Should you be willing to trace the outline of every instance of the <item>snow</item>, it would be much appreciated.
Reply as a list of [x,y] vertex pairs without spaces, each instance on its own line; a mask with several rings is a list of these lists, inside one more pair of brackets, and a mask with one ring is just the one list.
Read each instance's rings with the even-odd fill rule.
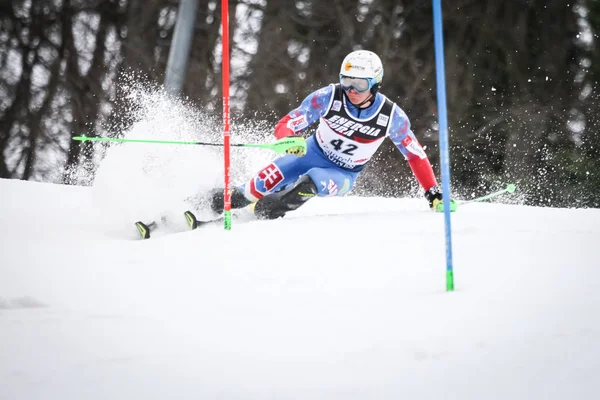
[[168,209],[182,219],[148,241],[139,241],[131,219],[118,205],[118,186],[65,186],[57,184],[0,180],[0,399],[403,399],[594,399],[600,389],[600,293],[600,210],[542,208],[496,204],[465,204],[452,216],[456,291],[445,292],[445,251],[443,215],[429,212],[423,199],[362,198],[358,197],[315,199],[283,219],[272,221],[234,221],[230,232],[218,224],[187,232],[181,209]]
[[[227,232],[220,223],[188,231],[182,212],[192,207],[202,219],[209,216],[199,195],[223,181],[222,153],[216,147],[125,144],[107,147],[93,177],[85,167],[72,171],[71,185],[0,179],[0,400],[220,399],[225,400],[438,399],[595,399],[600,388],[600,293],[600,209],[537,208],[494,203],[461,205],[452,218],[456,291],[445,292],[445,248],[443,215],[430,212],[424,199],[360,197],[314,199],[281,220],[255,221],[244,211]],[[134,87],[131,92],[141,110],[129,132],[106,133],[124,138],[220,142],[221,128],[206,114],[154,92]],[[232,148],[231,177],[237,185],[275,157],[265,150]],[[257,120],[234,125],[233,143],[265,142],[273,128]],[[132,222],[158,220],[162,215],[170,221],[145,242],[141,240]]]

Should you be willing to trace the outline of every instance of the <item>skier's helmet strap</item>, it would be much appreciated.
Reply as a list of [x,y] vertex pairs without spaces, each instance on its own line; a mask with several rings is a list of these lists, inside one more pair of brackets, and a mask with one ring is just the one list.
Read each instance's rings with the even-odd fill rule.
[[384,71],[381,60],[375,53],[367,50],[359,50],[350,53],[343,60],[340,71],[340,82],[345,89],[349,90],[351,86],[348,86],[349,80],[347,79],[342,80],[342,78],[363,78],[367,80],[371,91],[374,95],[378,91],[381,85],[384,73]]

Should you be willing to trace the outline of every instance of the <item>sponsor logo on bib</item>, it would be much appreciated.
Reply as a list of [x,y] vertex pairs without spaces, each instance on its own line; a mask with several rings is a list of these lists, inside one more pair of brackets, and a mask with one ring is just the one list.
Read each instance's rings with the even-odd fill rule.
[[378,117],[376,124],[379,125],[384,126],[384,128],[387,124],[389,120],[389,116],[381,114]]

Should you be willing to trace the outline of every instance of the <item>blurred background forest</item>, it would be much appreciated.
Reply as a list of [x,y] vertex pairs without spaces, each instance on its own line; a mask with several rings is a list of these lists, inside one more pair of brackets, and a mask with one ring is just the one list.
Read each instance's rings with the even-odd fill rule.
[[[600,207],[600,48],[597,41],[600,28],[600,0],[445,0],[443,6],[451,166],[453,191],[463,197],[501,188],[509,182],[518,184],[526,204],[565,207]],[[132,72],[150,82],[163,83],[178,6],[178,0],[1,0],[0,5],[0,178],[66,182],[66,173],[94,155],[95,147],[70,140],[75,135],[125,131],[134,118],[126,85],[119,84],[121,75]],[[432,6],[429,0],[229,0],[230,28],[232,35],[232,138],[237,124],[249,119],[268,121],[271,126],[312,91],[337,79],[342,58],[351,51],[362,48],[379,53],[386,71],[381,91],[405,110],[439,177],[439,165]],[[191,53],[182,94],[202,112],[221,119],[220,25],[222,0],[199,0]],[[406,162],[391,143],[384,144],[357,184],[357,193],[396,196],[414,191],[414,180]]]

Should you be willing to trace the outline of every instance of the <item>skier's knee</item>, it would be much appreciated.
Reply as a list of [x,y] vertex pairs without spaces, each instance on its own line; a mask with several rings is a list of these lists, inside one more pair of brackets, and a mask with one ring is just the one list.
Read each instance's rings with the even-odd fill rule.
[[[308,171],[306,175],[310,178],[315,186],[315,196],[326,196],[330,195],[329,190],[331,186],[331,182],[333,182],[328,176],[324,174],[323,170],[319,168],[313,168]],[[317,186],[318,183],[321,186]]]
[[298,187],[301,186],[301,191],[305,192],[308,197],[314,197],[318,192],[318,190],[315,181],[308,173],[304,175],[300,176],[296,183],[295,183],[294,187]]
[[255,206],[255,215],[261,219],[273,219],[283,217],[288,212],[298,208],[311,198],[316,196],[317,192],[317,186],[309,175],[302,175],[293,185],[281,191],[267,195],[258,201]]

